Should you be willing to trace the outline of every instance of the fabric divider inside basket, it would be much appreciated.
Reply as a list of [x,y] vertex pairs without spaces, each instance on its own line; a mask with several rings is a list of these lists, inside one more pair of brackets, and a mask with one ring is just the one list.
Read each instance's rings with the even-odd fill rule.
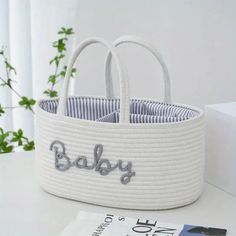
[[[171,104],[167,104],[158,102],[141,100],[132,99],[130,102],[130,123],[164,123],[181,121],[192,118],[198,115],[199,112],[193,109],[183,106]],[[101,122],[119,123],[120,109],[119,111],[120,101],[119,99],[91,98],[89,97],[70,97],[67,101],[67,116],[74,117],[74,118],[90,120]],[[58,105],[58,100],[42,100],[39,105],[42,109],[50,113],[56,113]]]

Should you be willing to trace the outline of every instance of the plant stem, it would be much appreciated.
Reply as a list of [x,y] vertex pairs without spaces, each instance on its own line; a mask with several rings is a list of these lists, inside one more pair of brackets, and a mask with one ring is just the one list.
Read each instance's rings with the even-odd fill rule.
[[[7,63],[7,58],[3,52],[2,56],[4,60],[4,63]],[[7,67],[5,67],[7,78],[11,77],[9,76],[9,72]]]
[[[0,80],[4,82],[3,83],[9,87],[19,98],[22,98],[22,96],[11,86],[5,81],[7,80],[5,80],[1,77],[0,76]],[[35,114],[33,110],[33,109],[30,108],[29,110],[34,114]],[[11,108],[15,108],[17,107],[13,107]]]
[[5,107],[1,107],[4,109],[9,109],[22,108],[19,106],[9,106]]
[[[54,71],[54,75],[56,78],[58,71],[59,65],[60,64],[56,65],[55,72]],[[51,85],[51,90],[53,90],[56,83],[54,84]]]
[[11,86],[2,78],[0,76],[0,81],[1,79],[4,83],[6,85],[20,98],[22,98],[22,96]]

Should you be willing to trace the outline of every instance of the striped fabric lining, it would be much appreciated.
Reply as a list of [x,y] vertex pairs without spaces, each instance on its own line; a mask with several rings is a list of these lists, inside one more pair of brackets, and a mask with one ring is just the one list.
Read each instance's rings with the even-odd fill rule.
[[[198,115],[199,112],[190,108],[182,106],[172,104],[168,104],[150,101],[132,99],[130,106],[130,123],[165,123],[181,121],[189,119]],[[119,99],[92,98],[88,97],[69,97],[67,103],[67,116],[74,117],[74,118],[90,120],[102,122],[118,123],[120,114],[119,107]],[[39,105],[42,109],[50,113],[56,113],[58,104],[58,100],[43,100]]]

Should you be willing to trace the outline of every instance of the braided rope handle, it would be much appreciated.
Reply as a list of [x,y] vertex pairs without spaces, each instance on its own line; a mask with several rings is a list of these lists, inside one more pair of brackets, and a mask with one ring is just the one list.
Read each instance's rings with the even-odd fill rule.
[[104,45],[109,51],[112,56],[113,56],[116,63],[117,68],[119,76],[120,88],[120,123],[129,123],[129,116],[130,112],[129,103],[130,98],[129,95],[129,89],[126,70],[125,69],[122,64],[114,46],[109,44],[108,42],[101,38],[88,38],[80,43],[75,50],[72,55],[69,61],[64,81],[63,80],[62,92],[59,101],[58,107],[57,114],[60,115],[64,116],[66,113],[66,104],[68,96],[68,91],[72,69],[75,62],[83,50],[88,46],[92,44],[98,43]]
[[[167,103],[171,103],[171,86],[169,73],[166,65],[162,57],[159,53],[154,46],[147,42],[143,39],[136,36],[132,36],[126,35],[128,36],[123,36],[114,41],[113,45],[116,47],[122,44],[127,43],[131,43],[142,46],[146,49],[158,60],[162,67],[163,72],[164,84],[164,92],[165,90],[164,97],[164,102]],[[105,62],[105,75],[106,93],[106,97],[109,99],[114,98],[114,93],[112,80],[111,71],[111,59],[112,57],[111,52],[108,52]]]

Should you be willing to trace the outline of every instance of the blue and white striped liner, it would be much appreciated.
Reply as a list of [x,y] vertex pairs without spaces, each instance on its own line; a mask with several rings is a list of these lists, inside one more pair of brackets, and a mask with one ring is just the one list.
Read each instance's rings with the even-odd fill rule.
[[[168,104],[151,101],[132,99],[130,105],[130,123],[165,123],[181,121],[189,119],[198,115],[200,113],[193,109],[186,107],[172,104]],[[67,116],[74,117],[74,118],[90,120],[102,122],[118,123],[120,114],[119,109],[120,103],[119,99],[92,98],[88,97],[70,97],[67,102]],[[58,104],[58,100],[43,100],[39,105],[42,109],[50,113],[56,113]]]

